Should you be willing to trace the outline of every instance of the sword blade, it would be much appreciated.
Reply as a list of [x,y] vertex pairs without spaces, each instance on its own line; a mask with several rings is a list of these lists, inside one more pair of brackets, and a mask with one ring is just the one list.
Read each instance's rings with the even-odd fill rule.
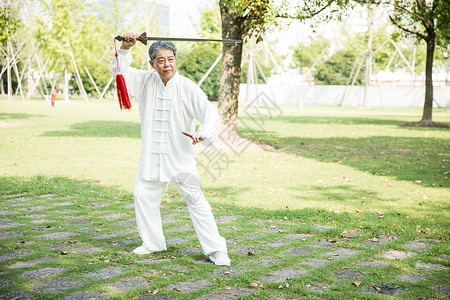
[[147,40],[156,41],[183,41],[202,42],[212,42],[231,43],[242,43],[242,41],[240,40],[220,39],[213,39],[197,38],[193,38],[175,37],[147,37]]

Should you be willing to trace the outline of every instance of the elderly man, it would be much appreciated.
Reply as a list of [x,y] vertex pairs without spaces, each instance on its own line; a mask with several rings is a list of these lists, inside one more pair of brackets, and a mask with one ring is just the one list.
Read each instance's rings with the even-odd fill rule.
[[[200,142],[209,145],[217,138],[220,128],[219,116],[216,108],[210,104],[205,94],[194,82],[179,74],[176,65],[176,48],[171,42],[157,41],[149,47],[150,64],[156,72],[141,70],[130,67],[132,59],[129,49],[136,44],[137,33],[129,33],[124,36],[117,58],[112,58],[111,69],[114,77],[117,73],[117,60],[119,64],[119,69],[124,76],[129,94],[137,100],[140,110],[142,150],[134,191],[135,208],[138,231],[143,242],[142,246],[132,250],[136,254],[141,255],[166,250],[166,243],[161,223],[160,204],[168,182],[175,182],[186,202],[196,232],[203,251],[216,265],[230,265],[230,260],[227,254],[226,241],[219,233],[211,208],[201,190],[194,154],[194,145]],[[195,133],[195,119],[202,124]]]

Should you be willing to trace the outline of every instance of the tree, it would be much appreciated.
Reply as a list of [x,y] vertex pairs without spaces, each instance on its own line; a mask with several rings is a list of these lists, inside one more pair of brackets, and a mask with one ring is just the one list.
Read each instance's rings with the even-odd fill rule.
[[379,0],[356,0],[357,2],[372,5],[382,5],[390,8],[391,12],[389,16],[390,20],[407,35],[415,36],[419,40],[423,40],[426,44],[426,61],[425,98],[422,119],[418,122],[413,122],[405,124],[410,126],[437,127],[447,126],[449,125],[432,122],[433,99],[433,82],[432,78],[434,57],[436,44],[447,44],[450,40],[450,29],[448,25],[450,22],[450,2],[447,0],[436,0],[432,1],[422,0],[397,0],[393,1]]
[[0,44],[5,44],[11,35],[13,33],[18,29],[22,27],[23,23],[18,19],[11,15],[11,9],[8,5],[4,7],[0,8]]
[[[268,0],[256,0],[252,1],[244,0],[220,0],[219,4],[222,24],[222,38],[227,39],[236,39],[245,41],[249,37],[255,34],[260,41],[262,37],[261,33],[273,27],[277,26],[277,19],[281,18],[304,19],[313,17],[331,7],[340,7],[347,3],[347,0],[323,0],[309,1],[305,0],[299,1],[295,7],[289,4],[289,1],[280,1],[281,3]],[[243,43],[236,43],[234,44],[223,44],[223,51],[222,70],[220,82],[218,108],[221,118],[223,131],[225,136],[235,136],[237,131],[238,101]],[[339,11],[335,9],[328,14],[323,14],[323,19],[326,20]]]
[[63,72],[64,83],[63,88],[64,100],[69,101],[69,83],[71,79],[70,72],[75,72],[78,76],[74,79],[87,100],[87,95],[85,95],[83,81],[80,74],[83,69],[82,63],[90,60],[94,60],[94,55],[98,57],[99,53],[103,53],[105,46],[109,38],[108,34],[100,22],[84,4],[76,0],[41,0],[42,5],[44,12],[37,20],[38,24],[38,28],[35,33],[39,46],[49,58],[51,62],[52,69],[58,72]]
[[[11,51],[12,47],[10,41],[11,36],[13,33],[24,25],[17,17],[15,17],[11,11],[11,6],[5,6],[0,8],[0,43],[2,50],[6,55],[5,60],[2,59],[2,61],[6,66],[6,81],[8,93],[8,99],[10,99],[12,93],[13,85],[15,85],[13,81],[17,82],[18,79],[15,77],[15,73],[11,73],[11,60],[12,62]],[[1,88],[2,93],[4,91],[3,80],[3,73],[0,80]]]
[[[247,1],[243,0],[237,1],[221,0],[219,1],[222,25],[222,38],[227,39],[242,40],[254,33],[265,32],[267,24],[273,23],[275,9],[269,0],[265,0]],[[235,135],[237,131],[238,101],[241,72],[241,67],[243,43],[228,43],[223,45],[222,72],[221,71],[218,106],[218,110],[221,117],[222,127],[223,131],[229,136]]]

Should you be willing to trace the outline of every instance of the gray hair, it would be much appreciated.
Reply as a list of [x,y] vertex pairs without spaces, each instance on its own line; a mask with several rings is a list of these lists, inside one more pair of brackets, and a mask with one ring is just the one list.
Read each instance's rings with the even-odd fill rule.
[[168,49],[173,51],[174,55],[175,56],[176,56],[176,52],[177,50],[175,46],[172,42],[168,41],[159,41],[152,43],[151,46],[150,45],[148,52],[150,59],[151,60],[153,61],[155,57],[157,52],[162,49]]

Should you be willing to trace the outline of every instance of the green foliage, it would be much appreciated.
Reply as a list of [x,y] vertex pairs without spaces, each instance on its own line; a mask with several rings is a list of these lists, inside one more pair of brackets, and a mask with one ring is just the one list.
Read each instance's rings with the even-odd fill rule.
[[0,44],[5,44],[8,39],[15,31],[23,26],[22,22],[11,15],[11,8],[7,6],[0,8]]
[[[208,7],[204,8],[201,14],[201,18],[198,25],[199,29],[198,32],[201,37],[205,38],[220,39],[222,31],[221,24],[219,8],[217,2],[215,5]],[[216,48],[216,46],[220,48],[220,44],[216,43],[212,43],[211,46]]]
[[[353,49],[342,49],[333,54],[327,61],[319,62],[313,73],[314,74],[315,84],[320,85],[346,85],[349,80],[352,70],[354,63],[360,59],[360,55]],[[356,85],[360,85],[362,83],[363,75],[363,69],[359,73],[355,83]]]
[[437,34],[437,45],[449,52],[450,36],[450,25],[449,27],[450,19],[450,1],[441,0],[437,10],[436,26],[437,28],[436,32]]
[[[199,82],[220,54],[221,50],[216,48],[211,47],[207,44],[197,44],[188,49],[178,53],[177,65],[180,73],[197,83]],[[217,99],[219,94],[220,66],[220,61],[218,64],[201,85],[202,89],[210,99]]]
[[[222,51],[221,43],[196,43],[189,47],[179,48],[177,55],[177,65],[180,73],[197,83],[199,82],[213,64]],[[201,37],[206,38],[221,38],[221,32],[220,15],[217,4],[203,8],[201,15],[201,18],[198,25],[198,32]],[[201,85],[202,89],[210,99],[217,100],[219,93],[219,86],[221,67],[221,62],[219,62]]]
[[318,36],[316,39],[312,40],[310,44],[300,44],[296,46],[291,48],[294,52],[293,55],[293,59],[292,66],[300,69],[300,73],[307,73],[310,68],[319,58],[323,51],[325,51],[330,46],[330,42],[322,36]]

